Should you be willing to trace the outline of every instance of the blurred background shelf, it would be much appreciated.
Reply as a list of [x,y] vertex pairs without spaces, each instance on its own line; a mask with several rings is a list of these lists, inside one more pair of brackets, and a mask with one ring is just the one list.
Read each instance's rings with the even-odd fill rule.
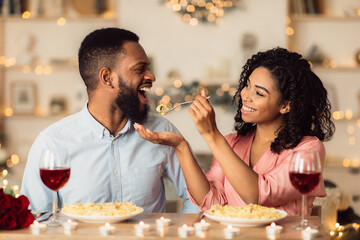
[[[18,155],[21,162],[8,173],[13,184],[19,184],[29,148],[40,131],[63,116],[71,114],[82,108],[86,102],[86,91],[77,69],[77,52],[83,38],[92,30],[103,27],[122,27],[133,31],[139,35],[140,41],[151,61],[151,66],[157,78],[152,94],[159,93],[162,98],[164,91],[170,94],[179,90],[178,86],[187,86],[199,81],[206,85],[225,84],[236,86],[243,65],[252,54],[277,46],[281,46],[300,53],[313,63],[315,73],[319,76],[328,90],[334,111],[351,111],[353,116],[352,120],[335,120],[337,130],[332,140],[325,143],[327,155],[341,165],[344,159],[360,159],[360,129],[355,116],[360,116],[360,60],[357,61],[360,49],[360,2],[356,0],[320,0],[321,6],[317,13],[294,12],[293,0],[240,0],[241,6],[226,12],[221,25],[198,21],[197,26],[192,26],[177,12],[166,6],[166,1],[152,0],[106,0],[106,10],[95,10],[96,0],[50,0],[46,4],[67,4],[60,15],[54,7],[48,11],[30,10],[30,17],[24,19],[23,13],[13,14],[8,13],[0,15],[0,138],[1,148]],[[208,167],[211,162],[211,154],[206,144],[196,131],[186,107],[181,110],[165,116],[178,128],[189,142],[196,154],[201,155],[202,162]],[[35,92],[33,112],[25,114],[18,114],[13,111],[13,86],[21,86],[25,82],[33,86]],[[215,108],[218,125],[223,134],[233,133],[234,109],[217,104]],[[28,0],[32,5],[38,0]],[[359,174],[350,176],[359,179]],[[172,199],[177,197],[170,194]]]

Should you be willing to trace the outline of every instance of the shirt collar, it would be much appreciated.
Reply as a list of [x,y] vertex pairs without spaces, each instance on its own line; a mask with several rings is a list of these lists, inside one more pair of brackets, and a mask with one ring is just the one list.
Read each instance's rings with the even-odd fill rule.
[[[89,125],[90,128],[95,134],[97,136],[101,139],[105,136],[110,136],[110,134],[109,130],[96,120],[91,114],[88,109],[88,103],[86,103],[84,107],[81,111],[80,114],[81,114],[85,124]],[[132,125],[130,120],[128,120],[126,124],[122,130],[120,131],[116,137],[126,133],[127,132],[131,129]]]

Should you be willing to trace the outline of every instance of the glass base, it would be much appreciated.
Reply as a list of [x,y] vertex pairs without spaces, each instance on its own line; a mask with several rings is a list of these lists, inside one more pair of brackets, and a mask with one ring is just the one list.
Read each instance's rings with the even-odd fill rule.
[[308,227],[312,228],[313,229],[318,229],[319,227],[320,226],[313,225],[306,223],[301,223],[303,222],[299,223],[298,225],[292,225],[291,227],[294,229],[299,230],[303,230],[307,228]]
[[52,216],[50,219],[44,222],[43,223],[50,227],[62,226],[63,222],[56,218],[57,217]]

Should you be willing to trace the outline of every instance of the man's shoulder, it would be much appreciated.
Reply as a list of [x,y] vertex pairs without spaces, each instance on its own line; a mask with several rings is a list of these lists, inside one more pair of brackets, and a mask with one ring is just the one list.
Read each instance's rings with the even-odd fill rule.
[[51,135],[55,134],[59,134],[64,133],[65,130],[78,129],[79,126],[81,126],[81,116],[80,118],[81,113],[79,112],[76,113],[71,115],[70,115],[59,120],[53,123],[46,128],[40,133],[45,134]]

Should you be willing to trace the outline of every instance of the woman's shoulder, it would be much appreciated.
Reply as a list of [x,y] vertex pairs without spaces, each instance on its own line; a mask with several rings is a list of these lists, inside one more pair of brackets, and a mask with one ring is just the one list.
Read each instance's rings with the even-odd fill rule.
[[300,151],[298,150],[316,150],[314,151],[324,152],[325,150],[325,148],[323,143],[321,140],[314,136],[304,136],[300,143],[292,150]]
[[315,136],[304,136],[300,142],[297,147],[307,145],[316,145],[323,146],[323,142]]

